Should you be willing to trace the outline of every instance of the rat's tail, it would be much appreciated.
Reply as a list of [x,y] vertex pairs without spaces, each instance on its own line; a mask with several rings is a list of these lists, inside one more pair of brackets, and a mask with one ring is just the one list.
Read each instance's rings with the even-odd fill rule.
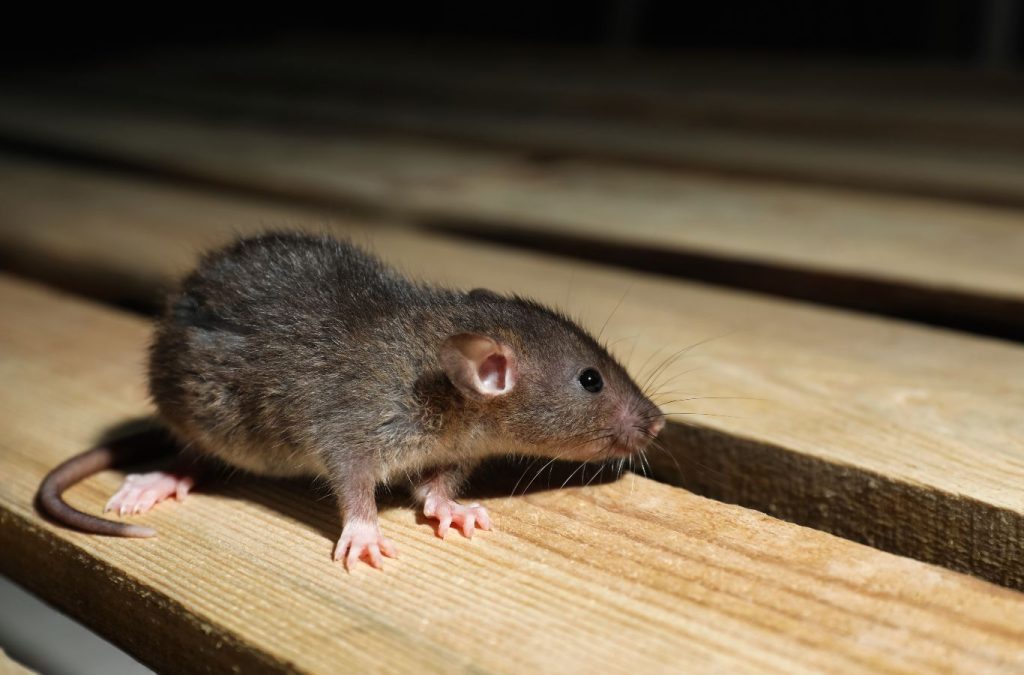
[[38,504],[43,511],[59,523],[92,534],[128,537],[154,537],[157,531],[149,527],[111,521],[90,515],[73,508],[63,501],[62,493],[71,486],[98,472],[129,462],[141,461],[167,451],[166,436],[161,432],[147,430],[102,445],[72,457],[53,469],[43,480],[37,494]]

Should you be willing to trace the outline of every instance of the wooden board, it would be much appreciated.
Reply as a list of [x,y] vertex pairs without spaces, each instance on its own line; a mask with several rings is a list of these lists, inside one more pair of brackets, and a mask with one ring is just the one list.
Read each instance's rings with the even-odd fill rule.
[[451,232],[478,235],[651,270],[958,327],[1013,338],[1024,338],[1024,216],[1021,211],[843,191],[708,177],[702,174],[655,171],[589,162],[537,163],[514,154],[354,133],[311,135],[266,130],[227,120],[219,122],[135,114],[106,107],[75,107],[73,115],[55,104],[9,97],[0,108],[0,126],[8,135],[163,174],[334,206],[356,212],[398,216]]
[[527,50],[489,44],[461,45],[374,41],[318,43],[306,41],[156,53],[143,60],[106,64],[102,74],[137,77],[140,69],[168,80],[271,87],[302,96],[344,96],[411,104],[457,102],[460,106],[542,111],[596,118],[667,121],[721,128],[798,133],[805,136],[882,137],[935,141],[946,147],[958,145],[1021,147],[1024,142],[1024,78],[1016,73],[932,65],[886,63],[884,67],[827,59],[746,58],[710,53],[633,52],[625,59],[595,49],[560,49],[533,45]]
[[[430,88],[427,96],[376,95],[378,86],[348,87],[326,80],[308,90],[309,74],[296,80],[288,76],[252,78],[253,68],[212,78],[209,74],[186,81],[162,78],[144,69],[127,78],[120,73],[73,79],[79,90],[138,102],[149,101],[162,109],[175,108],[211,110],[245,119],[273,119],[299,125],[356,125],[507,148],[577,156],[606,158],[673,167],[696,168],[737,175],[758,176],[1001,204],[1024,205],[1024,149],[1014,142],[979,146],[914,140],[912,133],[808,135],[807,126],[796,123],[789,129],[760,130],[691,120],[614,117],[550,111],[542,104],[503,105],[474,105],[458,87],[447,97]],[[1011,108],[1019,115],[1024,105],[1018,100]],[[1015,117],[1006,110],[1002,117]]]
[[[526,496],[488,498],[498,529],[471,541],[439,541],[402,506],[385,509],[383,525],[402,549],[382,574],[365,568],[346,576],[328,557],[338,526],[334,506],[298,485],[248,479],[197,492],[181,505],[165,506],[144,518],[161,532],[155,540],[127,540],[83,535],[54,527],[40,518],[31,504],[38,481],[49,467],[125,421],[146,413],[142,368],[148,331],[144,321],[5,277],[0,280],[0,308],[20,320],[0,324],[0,364],[7,386],[0,390],[0,474],[0,566],[3,571],[105,634],[158,670],[354,671],[623,672],[800,672],[959,671],[1014,672],[1024,668],[1024,596],[968,577],[891,555],[633,476],[604,485],[536,491]],[[69,501],[96,512],[118,480],[110,471],[70,491]]]
[[0,168],[0,246],[7,267],[67,285],[106,284],[106,292],[140,294],[133,300],[154,300],[156,288],[191,265],[198,249],[237,234],[279,225],[321,227],[366,241],[389,260],[420,277],[463,287],[485,286],[528,294],[566,309],[604,337],[640,380],[679,351],[690,348],[653,386],[665,399],[698,398],[671,406],[689,426],[674,425],[665,440],[674,458],[654,453],[660,476],[717,498],[743,504],[882,548],[971,573],[1016,588],[1024,588],[1024,439],[1024,348],[994,341],[618,271],[389,228],[371,228],[349,220],[218,194],[10,160]]

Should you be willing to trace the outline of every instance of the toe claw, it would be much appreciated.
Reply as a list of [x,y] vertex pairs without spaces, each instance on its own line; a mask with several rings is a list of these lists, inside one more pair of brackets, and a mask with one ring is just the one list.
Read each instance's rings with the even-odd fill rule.
[[380,541],[380,547],[382,552],[384,556],[395,559],[397,558],[397,550],[394,544],[390,540],[382,538]]
[[436,515],[437,504],[437,500],[433,497],[429,497],[424,501],[423,510],[424,517],[431,518]]
[[397,552],[393,543],[383,537],[377,524],[371,522],[353,521],[345,525],[341,536],[334,550],[333,557],[335,561],[343,559],[345,568],[348,572],[352,572],[361,559],[375,569],[383,569],[383,557],[397,558]]
[[178,483],[175,490],[175,497],[176,501],[181,502],[186,498],[194,484],[194,480],[190,477],[183,477]]

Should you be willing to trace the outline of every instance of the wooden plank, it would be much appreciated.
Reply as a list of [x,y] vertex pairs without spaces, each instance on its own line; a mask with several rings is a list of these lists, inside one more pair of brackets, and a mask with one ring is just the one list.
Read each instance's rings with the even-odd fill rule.
[[915,141],[909,134],[809,135],[800,123],[787,130],[732,128],[691,120],[610,118],[553,112],[528,106],[466,106],[461,91],[428,100],[381,100],[328,83],[307,94],[287,76],[269,84],[263,79],[221,77],[212,82],[166,80],[144,72],[132,77],[95,75],[73,81],[78,88],[131,100],[152,102],[162,108],[177,107],[211,109],[249,119],[267,117],[299,124],[356,125],[507,148],[586,157],[608,158],[672,167],[695,168],[743,176],[758,176],[1018,206],[1024,204],[1024,151],[1012,142],[984,147]]
[[[404,507],[386,509],[382,522],[404,553],[381,574],[367,569],[346,577],[327,555],[338,526],[333,506],[294,484],[253,479],[232,482],[146,516],[161,536],[147,541],[96,537],[57,528],[41,519],[33,507],[34,490],[47,468],[125,421],[147,412],[141,371],[148,331],[144,321],[5,277],[0,280],[0,308],[19,319],[0,325],[0,365],[9,386],[1,390],[0,482],[0,564],[5,572],[123,645],[155,668],[173,670],[370,671],[625,672],[722,672],[908,672],[930,670],[1009,672],[1024,670],[1024,596],[965,576],[888,554],[636,477],[596,486],[548,490],[486,500],[496,517],[497,531],[471,541],[440,541]],[[118,480],[111,471],[70,491],[69,500],[96,512]]]
[[141,115],[122,110],[8,97],[0,108],[0,125],[9,135],[159,172],[365,212],[400,216],[460,234],[473,234],[651,270],[1024,340],[1024,234],[1021,211],[827,189],[711,177],[697,173],[655,171],[590,162],[538,163],[515,154],[340,131],[317,136],[256,128],[228,120],[215,121]]
[[369,242],[389,259],[420,277],[464,287],[484,286],[523,293],[566,308],[596,331],[607,322],[603,335],[641,381],[680,349],[696,345],[653,386],[664,398],[720,397],[676,403],[671,408],[692,426],[673,425],[664,439],[674,458],[655,454],[660,477],[724,500],[742,504],[891,551],[970,573],[1015,588],[1024,588],[1024,493],[1019,489],[1024,467],[1024,347],[689,284],[386,228],[369,229],[344,219],[326,220],[322,214],[111,176],[95,175],[8,159],[0,172],[0,249],[9,268],[74,286],[88,278],[108,278],[151,301],[156,288],[191,264],[198,248],[273,224],[325,227]]
[[414,44],[374,40],[341,43],[290,42],[156,53],[143,60],[106,64],[101,74],[137,78],[140,70],[168,81],[209,82],[236,92],[240,84],[288,91],[291,96],[343,96],[413,105],[457,101],[461,107],[528,110],[589,117],[695,124],[708,127],[852,138],[904,138],[956,146],[1024,147],[1024,80],[1019,74],[924,64],[865,64],[821,59],[813,61],[763,57],[756,59],[710,53],[635,52],[628,60],[614,59],[596,50],[534,47],[527,50],[491,45]]

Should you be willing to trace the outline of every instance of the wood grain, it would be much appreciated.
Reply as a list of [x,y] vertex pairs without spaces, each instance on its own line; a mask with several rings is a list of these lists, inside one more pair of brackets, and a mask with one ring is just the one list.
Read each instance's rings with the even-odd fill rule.
[[[347,577],[328,557],[338,525],[333,506],[298,485],[248,479],[213,487],[144,517],[161,532],[154,540],[128,540],[81,535],[42,521],[32,506],[34,490],[45,470],[125,420],[147,413],[141,366],[148,332],[145,321],[5,277],[0,282],[0,308],[20,320],[0,323],[0,365],[6,386],[0,390],[0,474],[0,565],[3,571],[110,637],[154,668],[170,670],[476,672],[679,672],[919,672],[923,670],[1017,672],[1024,668],[1024,595],[636,477],[595,486],[537,491],[526,496],[488,498],[498,529],[473,541],[439,540],[404,507],[386,508],[382,524],[402,549],[382,574],[365,568]],[[69,501],[96,512],[118,478],[109,471],[70,491]]]
[[258,128],[230,119],[216,121],[145,115],[106,106],[75,108],[9,97],[0,109],[0,126],[15,136],[161,174],[343,208],[351,212],[400,217],[449,232],[479,236],[660,272],[1020,339],[1024,337],[1024,234],[1020,210],[710,177],[702,174],[657,171],[582,161],[538,163],[516,154],[340,131],[321,136]]
[[666,407],[679,414],[664,441],[673,455],[652,454],[659,476],[709,495],[1017,588],[1024,588],[1024,416],[1024,348],[1004,343],[689,284],[441,238],[224,195],[20,161],[0,163],[0,245],[7,267],[77,289],[85,283],[104,286],[109,296],[153,302],[158,287],[191,265],[198,249],[243,233],[280,225],[320,228],[354,237],[415,276],[463,287],[484,286],[527,294],[565,308],[606,340],[642,383],[664,363],[664,373],[650,380],[661,401],[684,399]]

